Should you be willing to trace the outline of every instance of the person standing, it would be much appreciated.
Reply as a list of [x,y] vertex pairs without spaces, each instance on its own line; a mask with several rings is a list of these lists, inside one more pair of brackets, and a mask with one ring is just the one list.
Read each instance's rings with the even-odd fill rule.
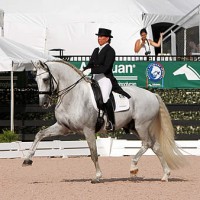
[[161,45],[161,44],[163,33],[160,33],[160,37],[158,42],[157,43],[150,39],[147,39],[147,32],[145,28],[144,28],[140,30],[140,34],[141,38],[136,41],[135,44],[134,51],[139,55],[145,55],[147,56],[151,54],[151,46],[156,47],[160,47]]
[[99,30],[97,34],[99,47],[95,48],[87,65],[83,70],[83,74],[85,75],[92,74],[92,78],[97,81],[100,87],[103,99],[104,107],[107,115],[108,121],[106,125],[106,129],[110,131],[114,131],[115,129],[115,123],[114,112],[112,103],[110,99],[110,95],[111,91],[113,91],[121,94],[127,97],[128,98],[130,98],[130,95],[125,92],[119,85],[117,81],[112,72],[113,66],[115,59],[115,50],[110,46],[111,40],[113,37],[111,34],[111,30],[103,28],[99,28]]

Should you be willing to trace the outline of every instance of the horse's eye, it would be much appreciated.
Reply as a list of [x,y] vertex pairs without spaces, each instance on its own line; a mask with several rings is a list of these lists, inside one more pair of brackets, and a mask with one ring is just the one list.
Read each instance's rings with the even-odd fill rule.
[[45,78],[43,78],[43,81],[46,82],[49,80],[49,77]]

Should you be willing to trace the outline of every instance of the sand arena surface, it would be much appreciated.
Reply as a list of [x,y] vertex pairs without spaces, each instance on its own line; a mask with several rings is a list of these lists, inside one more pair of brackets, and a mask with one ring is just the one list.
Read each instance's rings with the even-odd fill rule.
[[200,198],[200,157],[191,156],[187,156],[190,165],[178,170],[172,171],[169,182],[161,182],[160,180],[163,174],[161,166],[156,156],[143,156],[138,164],[139,168],[138,178],[130,179],[129,172],[131,157],[100,157],[99,160],[101,169],[103,173],[102,183],[96,184],[91,184],[91,178],[93,178],[95,174],[95,170],[90,157],[62,158],[33,158],[33,165],[30,167],[22,167],[23,159],[0,159],[0,200],[91,200],[145,200],[199,200]]

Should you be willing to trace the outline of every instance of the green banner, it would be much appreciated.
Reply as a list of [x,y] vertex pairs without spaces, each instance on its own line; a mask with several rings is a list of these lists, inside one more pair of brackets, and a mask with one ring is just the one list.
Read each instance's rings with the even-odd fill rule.
[[[167,89],[174,88],[200,88],[200,62],[194,62],[190,61],[186,62],[182,61],[163,61],[159,62],[153,61],[149,62],[145,61],[116,61],[113,68],[113,72],[118,81],[121,86],[128,85],[136,85],[140,87],[151,88],[169,88]],[[78,68],[82,70],[88,63],[84,61],[77,61],[75,62],[70,62]]]
[[[136,85],[140,87],[147,88],[164,88],[168,89],[177,88],[200,88],[200,62],[185,61],[162,61],[158,62],[150,61],[152,62],[142,61],[116,61],[114,64],[113,71],[114,75],[118,81],[121,86],[132,85]],[[30,84],[27,84],[33,79],[29,77],[30,73],[26,72],[14,72],[14,88],[24,88],[29,87]],[[10,88],[10,72],[0,73],[0,88]],[[70,62],[78,68],[82,70],[88,63],[85,61],[78,61],[74,62]]]

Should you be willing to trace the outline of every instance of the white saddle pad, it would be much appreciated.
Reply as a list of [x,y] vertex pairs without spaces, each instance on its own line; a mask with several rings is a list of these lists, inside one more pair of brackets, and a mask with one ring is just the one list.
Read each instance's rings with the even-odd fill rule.
[[[129,99],[126,97],[120,94],[113,92],[114,97],[116,106],[115,111],[116,112],[124,111],[129,109],[130,107]],[[90,86],[90,91],[93,105],[96,110],[98,111],[98,110],[95,98],[94,99],[94,94],[92,89]]]

